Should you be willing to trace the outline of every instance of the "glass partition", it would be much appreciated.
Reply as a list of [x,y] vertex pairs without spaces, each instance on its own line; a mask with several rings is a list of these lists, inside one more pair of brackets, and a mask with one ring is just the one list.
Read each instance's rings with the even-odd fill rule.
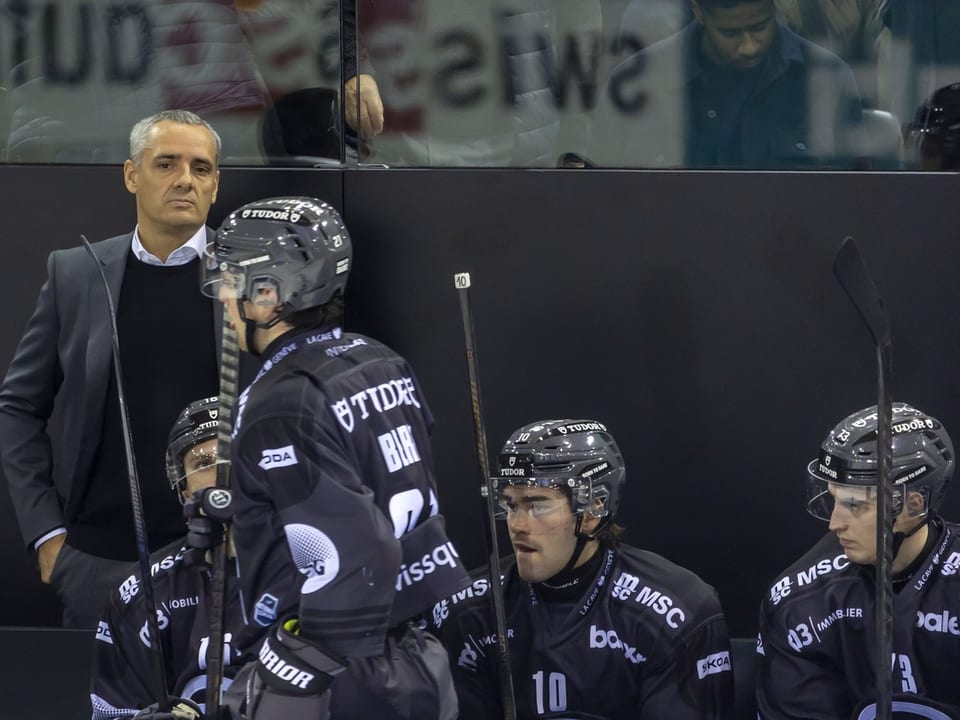
[[385,130],[363,147],[361,162],[394,166],[616,167],[726,169],[909,169],[950,166],[939,137],[951,123],[942,98],[923,110],[923,104],[936,90],[960,79],[954,56],[960,53],[960,4],[951,0],[367,0],[360,4],[359,44],[368,54],[385,105]]
[[340,85],[340,21],[338,0],[133,0],[5,0],[0,11],[0,61],[3,158],[10,163],[121,163],[127,156],[128,133],[137,120],[167,108],[188,108],[207,118],[222,136],[224,165],[299,164],[339,164],[342,156],[337,101]]
[[952,169],[956,163],[951,136],[960,114],[960,4],[954,0],[348,0],[302,0],[2,0],[0,7],[0,147],[4,161],[20,163],[117,163],[126,158],[127,133],[135,121],[161,109],[186,106],[210,119],[224,137],[224,164],[339,165],[406,167],[611,167],[725,169]]

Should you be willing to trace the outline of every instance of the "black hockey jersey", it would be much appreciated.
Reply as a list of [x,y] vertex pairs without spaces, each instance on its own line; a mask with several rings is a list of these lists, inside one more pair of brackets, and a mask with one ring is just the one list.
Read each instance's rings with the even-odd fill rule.
[[268,347],[261,371],[239,399],[232,446],[232,479],[236,510],[232,525],[240,565],[241,592],[247,605],[266,594],[281,596],[268,580],[279,566],[303,577],[302,591],[294,604],[280,611],[298,615],[302,632],[333,654],[348,658],[381,654],[387,629],[430,609],[436,601],[463,584],[467,576],[453,544],[448,540],[439,511],[430,441],[433,420],[411,369],[403,358],[373,339],[330,328],[287,333]]
[[[505,572],[504,590],[510,662],[519,719],[566,718],[653,720],[707,720],[733,717],[733,688],[728,636],[721,607],[715,591],[692,573],[651,552],[623,546],[605,551],[600,571],[578,603],[559,608],[543,603],[532,586],[519,578],[511,561]],[[434,606],[433,627],[447,648],[464,720],[502,717],[495,627],[485,574],[477,572],[471,585]]]
[[[116,720],[134,716],[140,709],[157,701],[154,664],[147,627],[148,612],[139,572],[134,572],[111,593],[95,636],[91,682],[93,720]],[[205,701],[210,572],[207,565],[190,566],[184,560],[184,547],[176,543],[152,555],[152,572],[159,633],[165,662],[168,691],[173,697],[185,697],[203,706]],[[224,648],[224,688],[228,687],[232,676],[243,664],[255,658],[262,636],[275,619],[279,598],[264,596],[258,606],[250,608],[251,623],[245,622],[237,591],[235,572],[227,576]]]
[[[835,535],[831,532],[781,575],[762,602],[758,643],[757,692],[759,715],[762,720],[847,720],[852,717],[874,718],[873,710],[856,711],[874,701],[875,616],[874,612],[875,582],[873,568],[860,566],[849,561]],[[894,597],[894,615],[892,664],[895,718],[931,718],[954,720],[960,717],[960,685],[957,681],[957,669],[960,665],[960,543],[957,525],[944,524],[930,554]]]

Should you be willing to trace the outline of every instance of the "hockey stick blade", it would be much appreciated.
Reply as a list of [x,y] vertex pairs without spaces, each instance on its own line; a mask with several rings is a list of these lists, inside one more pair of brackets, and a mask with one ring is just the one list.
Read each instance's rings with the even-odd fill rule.
[[875,632],[876,652],[874,662],[877,720],[892,720],[892,676],[891,659],[893,655],[893,591],[892,580],[893,546],[892,417],[892,404],[889,390],[892,360],[892,345],[890,323],[884,303],[852,237],[846,237],[842,243],[834,259],[834,274],[861,316],[874,340],[877,360],[877,449],[879,470],[878,474],[876,547],[877,547]]
[[848,236],[843,241],[835,256],[833,266],[834,275],[863,319],[873,337],[875,345],[879,347],[889,346],[891,342],[890,324],[886,308],[874,282],[867,269],[854,239]]
[[163,712],[169,711],[171,703],[168,691],[164,657],[159,639],[159,630],[149,552],[149,544],[144,518],[141,491],[134,452],[129,414],[123,383],[119,349],[119,340],[114,302],[102,263],[84,234],[80,234],[81,242],[97,268],[105,295],[110,323],[113,364],[122,428],[138,561],[148,613],[147,621],[148,645],[153,656],[155,680],[158,686],[157,690],[158,708]]
[[484,516],[490,577],[491,597],[493,604],[497,638],[498,666],[504,720],[516,720],[516,708],[507,638],[505,605],[500,580],[502,576],[495,512],[496,499],[488,461],[486,436],[481,402],[476,344],[469,299],[470,273],[457,273],[454,277],[454,286],[458,291],[464,333],[466,358],[478,464],[482,477],[482,485],[486,511]]

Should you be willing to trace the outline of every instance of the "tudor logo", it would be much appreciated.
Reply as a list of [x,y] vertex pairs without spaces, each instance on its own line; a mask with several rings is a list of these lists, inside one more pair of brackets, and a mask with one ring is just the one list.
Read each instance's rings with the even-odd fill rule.
[[832,458],[830,455],[825,455],[824,462],[825,465],[828,466],[831,464]]
[[509,459],[508,463],[510,467],[514,467],[516,463],[516,456],[510,456]]
[[215,421],[218,417],[218,409],[212,409],[208,410],[209,417]]

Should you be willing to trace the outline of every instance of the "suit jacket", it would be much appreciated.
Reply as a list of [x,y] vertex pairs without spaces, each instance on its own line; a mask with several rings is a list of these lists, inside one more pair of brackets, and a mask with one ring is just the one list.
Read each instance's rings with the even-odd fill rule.
[[[111,321],[106,309],[107,300],[100,274],[84,246],[51,252],[47,265],[48,277],[0,388],[0,466],[5,476],[24,542],[29,546],[49,530],[65,524],[64,509],[73,493],[84,493],[100,441],[103,403],[112,369]],[[92,244],[105,273],[114,304],[118,303],[132,232]],[[54,450],[47,427],[56,402],[59,419],[59,440]],[[222,314],[218,302],[214,304],[218,352]],[[207,227],[208,242],[214,239],[214,232]]]

